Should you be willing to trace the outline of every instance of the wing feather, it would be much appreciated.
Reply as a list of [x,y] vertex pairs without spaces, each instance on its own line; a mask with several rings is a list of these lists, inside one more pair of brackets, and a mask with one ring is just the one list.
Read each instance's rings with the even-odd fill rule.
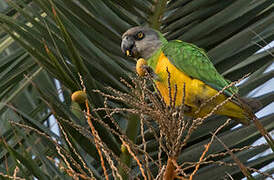
[[[174,40],[165,44],[162,48],[163,53],[165,54],[172,64],[185,73],[193,78],[198,79],[210,86],[218,91],[222,89],[231,83],[228,81],[220,74],[218,72],[204,50],[192,44],[176,40]],[[234,86],[224,91],[227,96],[231,96],[233,94],[238,92],[238,89]]]

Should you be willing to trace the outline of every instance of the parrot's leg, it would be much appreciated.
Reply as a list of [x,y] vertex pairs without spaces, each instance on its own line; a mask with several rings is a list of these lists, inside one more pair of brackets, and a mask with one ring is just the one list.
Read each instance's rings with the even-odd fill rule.
[[192,110],[190,106],[184,105],[183,109],[181,106],[183,105],[179,106],[178,106],[175,108],[177,112],[182,112],[183,111],[185,113],[190,113]]

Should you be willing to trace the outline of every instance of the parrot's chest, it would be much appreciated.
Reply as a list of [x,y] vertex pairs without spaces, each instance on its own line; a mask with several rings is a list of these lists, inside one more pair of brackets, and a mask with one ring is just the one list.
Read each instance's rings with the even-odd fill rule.
[[155,68],[155,73],[160,78],[155,81],[156,86],[160,92],[166,104],[169,105],[171,104],[170,100],[175,101],[175,106],[178,106],[182,104],[183,98],[185,99],[185,104],[192,107],[197,107],[203,100],[207,99],[210,93],[210,88],[201,81],[190,77],[183,72],[178,69],[172,64],[170,62],[162,52],[159,57],[158,62]]
[[[224,102],[228,98],[222,94],[217,95],[218,91],[217,91],[200,80],[192,78],[186,74],[175,67],[168,59],[163,53],[161,53],[155,67],[154,72],[157,76],[157,79],[155,80],[155,84],[161,95],[163,99],[167,105],[173,104],[175,100],[175,106],[180,106],[184,99],[184,104],[191,108],[186,114],[195,117],[203,117],[212,112],[213,109],[219,104]],[[215,112],[217,114],[227,115],[233,117],[244,118],[243,110],[233,102],[229,101],[226,103]],[[205,106],[200,106],[205,103]],[[211,98],[215,96],[215,98]],[[207,100],[212,99],[209,101]]]

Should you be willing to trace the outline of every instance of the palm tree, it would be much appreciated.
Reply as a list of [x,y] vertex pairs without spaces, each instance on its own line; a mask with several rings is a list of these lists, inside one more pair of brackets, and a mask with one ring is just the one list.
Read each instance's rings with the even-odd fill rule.
[[[241,96],[247,96],[256,89],[265,85],[273,76],[273,70],[264,73],[273,63],[273,48],[256,53],[263,47],[269,44],[274,39],[273,22],[273,0],[214,0],[210,1],[202,0],[122,0],[118,1],[110,0],[97,1],[93,0],[35,0],[17,1],[6,1],[9,6],[0,13],[1,32],[0,61],[0,96],[1,100],[0,143],[0,178],[49,179],[82,179],[93,177],[97,179],[110,178],[119,178],[119,173],[124,179],[150,176],[155,178],[161,171],[153,162],[158,160],[159,142],[148,127],[140,131],[140,117],[125,112],[106,117],[107,111],[92,111],[107,105],[111,108],[123,107],[127,109],[127,104],[115,100],[106,102],[102,93],[113,94],[109,87],[123,93],[130,93],[132,89],[125,85],[119,78],[131,83],[131,77],[135,78],[134,68],[135,64],[134,60],[124,56],[120,49],[121,36],[128,28],[139,25],[148,25],[163,32],[167,40],[180,39],[197,45],[206,50],[219,72],[232,81],[236,81],[248,73],[252,73],[239,87]],[[261,154],[269,150],[269,146],[265,144],[255,146],[254,143],[261,139],[260,133],[252,125],[243,127],[231,122],[217,134],[224,147],[216,138],[207,151],[208,158],[201,163],[197,163],[205,150],[204,146],[209,143],[212,137],[211,133],[227,121],[227,117],[211,116],[202,123],[193,133],[177,159],[178,164],[189,162],[191,166],[183,172],[189,175],[198,167],[194,179],[239,179],[244,177],[253,178],[247,173],[243,173],[235,159],[235,155],[248,172],[262,172],[253,176],[260,179],[273,174],[273,167],[268,166],[274,159],[273,153]],[[89,106],[71,100],[71,93],[86,89]],[[274,129],[273,111],[259,119],[269,132]],[[274,101],[274,91],[256,97],[265,107]],[[123,142],[120,136],[111,131],[118,125],[129,141]],[[143,148],[145,137],[147,157],[127,147]],[[164,151],[160,157],[163,166],[168,160]],[[88,106],[90,110],[89,119],[84,116]],[[154,160],[147,164],[142,164],[149,157]],[[58,125],[59,130],[53,130],[54,122]],[[95,131],[90,132],[89,125],[93,126]],[[265,167],[266,170],[256,171]],[[94,89],[100,90],[99,94]],[[91,120],[88,124],[87,119]]]

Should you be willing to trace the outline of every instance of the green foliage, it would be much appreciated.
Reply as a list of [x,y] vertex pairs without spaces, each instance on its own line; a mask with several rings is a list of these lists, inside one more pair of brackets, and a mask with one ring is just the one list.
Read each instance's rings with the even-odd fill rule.
[[[131,27],[138,25],[150,25],[160,29],[168,39],[180,39],[194,44],[206,50],[219,72],[223,74],[226,78],[234,81],[249,73],[254,73],[240,86],[240,94],[245,96],[253,90],[263,85],[273,77],[273,70],[267,73],[263,72],[272,65],[274,48],[255,54],[260,49],[274,39],[273,10],[273,0],[252,1],[248,0],[223,0],[219,1],[195,0],[158,1],[124,0],[119,1],[109,0],[96,1],[92,0],[79,1],[65,0],[54,0],[50,1],[40,0],[24,1],[8,0],[9,8],[0,14],[1,39],[0,52],[0,140],[1,144],[0,153],[0,172],[11,176],[19,169],[16,176],[31,179],[35,176],[40,179],[71,179],[63,154],[67,155],[67,159],[73,171],[88,176],[92,174],[98,179],[103,179],[103,171],[100,163],[100,159],[84,117],[76,113],[74,108],[71,104],[70,96],[72,92],[82,89],[79,73],[83,79],[91,109],[104,107],[104,99],[92,90],[97,89],[108,92],[104,87],[108,86],[126,93],[129,89],[119,78],[129,80],[129,76],[134,76],[134,60],[126,58],[120,50],[121,34]],[[226,117],[215,116],[207,119],[192,135],[187,145],[182,151],[177,163],[198,161],[204,149],[204,145],[209,142],[212,132],[226,121]],[[237,124],[233,121],[217,135],[230,149],[251,145],[261,137],[253,125],[230,130]],[[263,145],[257,147],[245,149],[234,153],[245,166],[261,169],[274,160],[273,153],[254,159],[250,159],[267,150],[268,146]],[[237,166],[230,167],[213,164],[201,166],[194,179],[220,179],[228,173],[235,179],[243,178],[243,174]],[[122,157],[120,148],[121,142],[119,138],[99,123],[94,121],[94,125],[102,140],[113,153],[113,156]],[[135,136],[138,126],[128,126],[128,116],[124,114],[117,114],[114,119],[122,129],[136,137],[129,137],[139,145],[143,143],[140,133]],[[156,159],[159,145],[150,131],[146,129],[147,152]],[[63,130],[60,135],[52,130],[47,124],[48,118],[53,114]],[[260,119],[268,131],[273,130],[274,126],[273,120],[274,112]],[[274,92],[258,96],[264,107],[274,101]],[[218,153],[227,151],[218,141],[214,141],[207,153]],[[93,112],[93,116],[102,120],[111,127],[115,128],[110,118],[105,118],[105,112]],[[133,174],[140,174],[138,166],[132,159],[131,167]],[[216,160],[232,163],[233,158],[227,155]],[[113,101],[109,103],[111,107],[122,107],[123,104]],[[61,84],[60,90],[56,88],[55,79],[59,80]],[[158,169],[151,167],[151,172],[157,175]],[[54,159],[60,160],[59,167],[55,165]],[[16,125],[9,122],[17,122],[26,126]],[[64,96],[64,100],[60,100],[60,92]],[[268,172],[273,174],[273,168],[269,168]],[[20,45],[13,48],[15,42]],[[38,133],[31,128],[38,130],[42,135]],[[110,178],[112,171],[108,171]]]

